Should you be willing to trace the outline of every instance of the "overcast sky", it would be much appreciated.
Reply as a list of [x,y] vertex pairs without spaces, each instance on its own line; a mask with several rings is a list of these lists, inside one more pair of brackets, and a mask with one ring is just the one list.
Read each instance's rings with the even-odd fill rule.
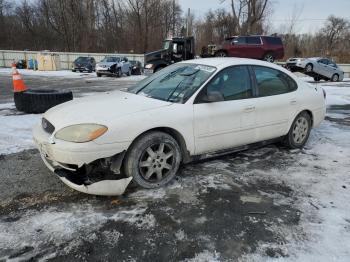
[[[350,0],[272,0],[272,5],[273,13],[270,20],[273,28],[272,31],[277,32],[283,30],[283,26],[288,22],[287,20],[291,18],[293,14],[293,10],[300,10],[299,22],[297,26],[297,31],[301,33],[312,33],[318,30],[324,23],[328,16],[334,15],[350,19]],[[190,8],[197,18],[202,16],[210,9],[214,10],[221,7],[230,10],[229,4],[230,0],[226,0],[227,3],[219,4],[219,0],[178,0],[184,11]]]

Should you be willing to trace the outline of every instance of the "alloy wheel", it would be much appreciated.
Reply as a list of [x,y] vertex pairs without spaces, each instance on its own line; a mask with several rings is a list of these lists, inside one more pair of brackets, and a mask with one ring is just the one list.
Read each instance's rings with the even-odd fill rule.
[[158,183],[164,179],[170,172],[173,168],[175,159],[174,158],[174,149],[171,144],[163,143],[158,143],[160,144],[155,144],[149,147],[143,152],[139,161],[139,169],[140,173],[144,180],[148,182]]
[[309,125],[308,121],[305,117],[301,116],[297,119],[297,120],[294,125],[292,134],[293,136],[294,143],[298,144],[302,144],[305,140],[307,137],[309,129]]
[[274,62],[274,57],[271,55],[266,55],[265,57],[265,61],[272,63]]

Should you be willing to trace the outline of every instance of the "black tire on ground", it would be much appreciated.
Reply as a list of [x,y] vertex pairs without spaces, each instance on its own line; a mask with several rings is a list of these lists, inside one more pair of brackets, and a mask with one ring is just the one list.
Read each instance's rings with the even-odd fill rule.
[[313,65],[310,63],[306,65],[305,70],[305,71],[309,73],[313,72]]
[[138,138],[132,145],[128,151],[124,160],[124,172],[129,177],[133,177],[133,181],[139,186],[145,188],[157,188],[165,185],[174,178],[179,168],[181,161],[181,150],[176,140],[171,136],[162,132],[155,131],[153,132],[147,133]]
[[267,62],[274,63],[275,59],[274,55],[271,53],[267,53],[263,58],[263,60]]
[[97,77],[101,77],[102,75],[98,73],[96,73]]
[[339,75],[338,74],[334,74],[331,79],[332,82],[338,82],[339,80]]
[[284,139],[283,144],[288,147],[292,149],[299,149],[304,147],[309,137],[311,131],[312,125],[311,117],[310,117],[309,113],[308,113],[304,111],[299,114],[295,119],[289,131],[289,132]]
[[22,92],[15,92],[14,97],[15,105],[18,111],[21,111],[26,113],[30,113],[37,114],[46,112],[49,109],[55,106],[71,100],[73,99],[73,95],[71,91],[62,91],[54,90],[39,89],[35,90],[29,90]]
[[219,51],[214,55],[217,57],[227,57],[228,56],[226,52],[224,51]]
[[72,72],[76,72],[76,70],[74,69],[72,69]]

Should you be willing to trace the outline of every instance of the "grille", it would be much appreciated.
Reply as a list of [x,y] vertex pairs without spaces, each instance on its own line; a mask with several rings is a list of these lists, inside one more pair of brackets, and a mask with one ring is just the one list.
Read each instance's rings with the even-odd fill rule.
[[47,133],[51,134],[55,131],[55,127],[47,120],[44,118],[42,118],[42,127]]

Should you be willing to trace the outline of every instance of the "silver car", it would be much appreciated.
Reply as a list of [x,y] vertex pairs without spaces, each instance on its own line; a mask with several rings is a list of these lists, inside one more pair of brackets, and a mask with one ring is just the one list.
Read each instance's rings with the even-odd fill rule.
[[314,78],[315,81],[325,80],[334,82],[343,81],[344,77],[344,73],[338,66],[335,62],[327,58],[314,57],[316,58],[292,58],[288,59],[286,63],[286,67],[293,72],[301,72]]
[[131,74],[131,65],[127,58],[125,57],[110,56],[106,56],[102,61],[97,64],[96,65],[96,73],[99,78],[103,75],[114,75],[118,77],[120,77],[124,74],[128,75],[129,77]]

